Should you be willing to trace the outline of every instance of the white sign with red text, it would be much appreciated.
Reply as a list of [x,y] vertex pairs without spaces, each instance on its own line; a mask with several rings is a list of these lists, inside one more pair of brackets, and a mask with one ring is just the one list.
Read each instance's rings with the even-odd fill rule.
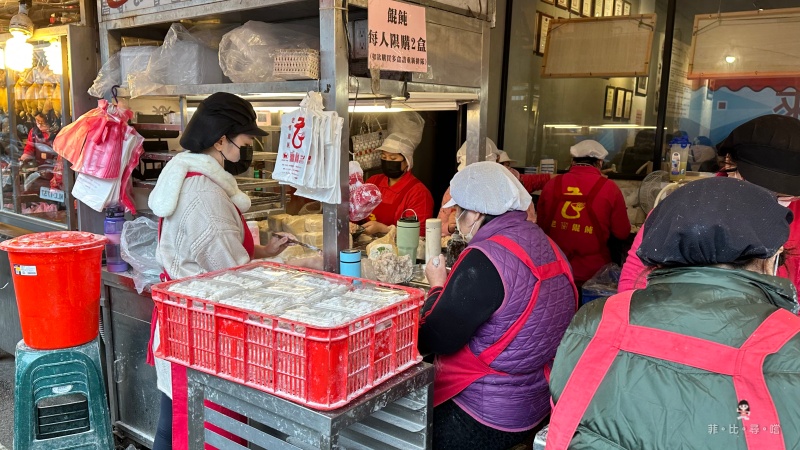
[[391,71],[421,72],[426,73],[428,69],[426,22],[425,8],[392,0],[369,0],[368,11],[368,53],[369,68]]

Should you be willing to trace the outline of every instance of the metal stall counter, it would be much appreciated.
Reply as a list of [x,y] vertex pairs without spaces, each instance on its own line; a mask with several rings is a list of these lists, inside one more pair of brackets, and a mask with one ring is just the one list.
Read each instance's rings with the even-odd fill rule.
[[101,337],[104,348],[107,390],[108,389],[112,425],[117,435],[128,437],[132,440],[152,449],[159,413],[159,404],[162,393],[157,389],[155,368],[146,363],[146,358],[154,303],[148,289],[139,294],[134,287],[133,275],[129,272],[116,273],[107,271],[104,267],[102,274],[101,297]]

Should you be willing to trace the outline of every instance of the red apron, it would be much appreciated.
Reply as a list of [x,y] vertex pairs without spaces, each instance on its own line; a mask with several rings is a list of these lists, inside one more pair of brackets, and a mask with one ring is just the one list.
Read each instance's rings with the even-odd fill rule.
[[[173,437],[173,450],[188,450],[188,384],[186,367],[178,364],[171,364],[172,378]],[[244,230],[243,246],[252,260],[254,255],[255,247],[254,239],[248,228],[246,221],[241,213],[237,208]],[[204,406],[241,422],[246,422],[246,417],[206,400]],[[147,364],[154,365],[154,355],[152,349],[156,323],[158,319],[157,308],[154,308],[151,324],[151,334],[148,346],[147,359]],[[214,425],[206,423],[204,427],[241,445],[246,445],[246,441],[231,434]],[[161,275],[161,281],[172,281],[165,269]],[[203,175],[203,174],[195,172],[188,172],[186,178]],[[159,219],[158,236],[160,240],[162,219]],[[205,450],[217,450],[212,446],[205,443]]]
[[[608,180],[604,177],[600,177],[590,190],[588,194],[569,195],[563,192],[563,175],[555,178],[555,187],[557,206],[556,213],[561,212],[564,219],[564,210],[567,210],[567,202],[573,203],[584,203],[588,218],[588,222],[583,216],[566,223],[575,223],[579,224],[581,229],[588,225],[595,230],[600,230],[600,222],[591,205],[595,198]],[[577,248],[562,248],[568,260],[572,260],[574,256],[582,254]],[[596,231],[593,235],[596,239],[598,243],[598,248],[603,249],[607,249],[606,242],[605,243]],[[559,240],[559,242],[570,242],[570,235],[564,232],[563,240]],[[556,227],[550,231],[549,235],[560,234],[561,230]]]
[[[574,368],[554,409],[547,438],[547,450],[566,450],[595,394],[620,351],[678,363],[713,373],[731,376],[737,399],[747,399],[751,406],[749,418],[753,424],[781,424],[776,409],[766,383],[762,367],[767,356],[778,351],[800,331],[800,320],[787,310],[779,309],[762,322],[741,347],[737,348],[702,339],[653,328],[630,324],[629,319],[631,295],[636,291],[628,291],[609,297],[604,307],[602,317],[596,332]],[[783,434],[765,433],[745,433],[747,449],[785,450]],[[732,399],[734,407],[738,400]]]
[[[474,382],[487,375],[506,375],[494,369],[489,366],[506,348],[516,337],[520,330],[524,327],[538,300],[541,285],[544,280],[563,275],[569,279],[576,301],[576,311],[578,306],[578,294],[575,286],[570,267],[556,244],[548,238],[549,243],[555,254],[557,260],[537,267],[520,245],[505,236],[494,236],[488,240],[498,243],[523,262],[538,280],[535,285],[530,299],[525,309],[521,315],[497,341],[476,357],[467,344],[454,354],[437,356],[435,360],[434,401],[434,407],[454,397]],[[546,379],[549,375],[549,365],[545,367]]]

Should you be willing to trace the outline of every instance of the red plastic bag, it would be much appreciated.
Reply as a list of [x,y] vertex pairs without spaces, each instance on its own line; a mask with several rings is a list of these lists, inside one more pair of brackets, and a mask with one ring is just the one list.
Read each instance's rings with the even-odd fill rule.
[[53,144],[53,150],[65,159],[74,164],[80,160],[87,138],[91,131],[104,128],[108,119],[107,109],[108,103],[106,100],[99,100],[97,108],[91,110],[80,117],[74,122],[64,127],[55,138]]
[[350,179],[349,183],[350,197],[350,202],[349,219],[353,222],[358,222],[368,217],[377,206],[381,203],[382,197],[380,190],[376,185],[363,182],[363,172],[358,162],[350,161]]

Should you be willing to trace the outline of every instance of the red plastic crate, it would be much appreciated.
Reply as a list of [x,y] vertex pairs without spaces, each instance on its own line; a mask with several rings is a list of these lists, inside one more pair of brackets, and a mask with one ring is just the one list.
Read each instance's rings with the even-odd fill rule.
[[[261,390],[319,410],[331,410],[341,407],[383,381],[421,361],[417,348],[419,311],[424,301],[423,291],[307,269],[265,262],[258,262],[235,268],[159,284],[152,287],[153,298],[158,308],[162,341],[157,353],[158,357]],[[172,284],[192,279],[213,277],[226,272],[245,270],[258,266],[288,269],[320,275],[330,279],[351,284],[355,280],[363,284],[387,287],[408,292],[409,298],[334,328],[323,328],[168,291]]]

